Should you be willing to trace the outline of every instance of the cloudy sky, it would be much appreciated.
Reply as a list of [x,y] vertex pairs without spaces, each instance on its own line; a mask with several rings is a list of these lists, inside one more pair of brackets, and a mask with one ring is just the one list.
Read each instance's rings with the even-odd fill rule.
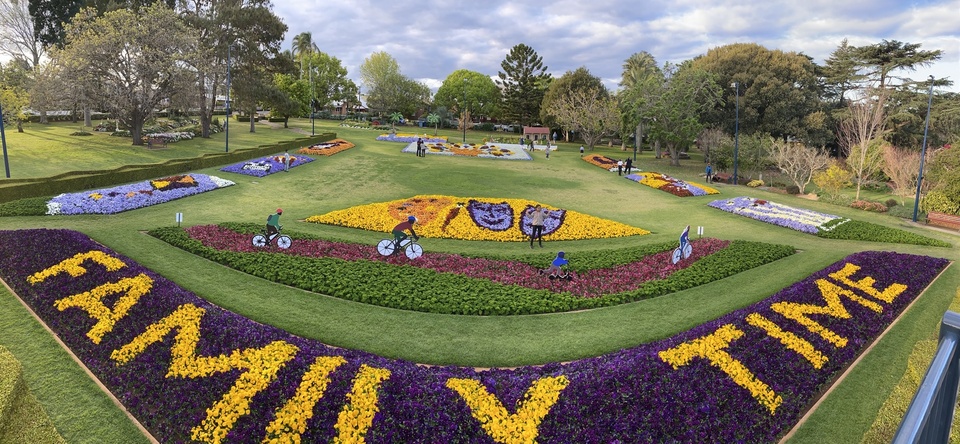
[[450,73],[463,68],[495,76],[510,49],[521,42],[533,48],[541,57],[554,77],[583,66],[615,90],[626,58],[639,51],[651,52],[661,66],[665,62],[678,63],[705,53],[709,49],[737,42],[756,42],[770,49],[805,53],[821,65],[845,38],[854,46],[878,43],[883,39],[922,44],[921,50],[943,50],[942,60],[907,75],[915,79],[948,77],[954,82],[953,91],[960,90],[960,0],[719,0],[562,0],[558,1],[448,0],[274,0],[274,11],[289,27],[283,49],[290,49],[294,35],[309,31],[320,50],[340,59],[358,85],[360,64],[373,52],[386,51],[398,61],[402,74],[427,84],[435,91]]

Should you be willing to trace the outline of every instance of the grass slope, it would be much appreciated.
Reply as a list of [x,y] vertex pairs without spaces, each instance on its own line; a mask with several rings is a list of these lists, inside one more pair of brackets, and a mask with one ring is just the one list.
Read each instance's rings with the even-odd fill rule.
[[[679,198],[623,179],[581,161],[575,144],[561,144],[548,160],[538,151],[531,162],[400,154],[402,144],[374,141],[378,131],[339,128],[330,122],[317,121],[318,131],[333,130],[357,147],[283,173],[259,179],[206,169],[198,172],[217,175],[236,181],[238,186],[112,216],[0,217],[0,229],[48,227],[76,229],[167,277],[216,304],[256,320],[334,345],[420,362],[497,366],[532,364],[593,356],[667,337],[757,301],[851,253],[863,250],[889,250],[959,259],[954,249],[818,238],[749,219],[724,217],[705,205],[718,196]],[[409,197],[418,194],[464,195],[530,199],[651,230],[652,235],[621,239],[549,242],[544,250],[578,252],[611,250],[674,241],[685,225],[704,226],[707,236],[794,245],[800,252],[789,257],[709,284],[657,298],[600,309],[561,314],[488,317],[413,313],[355,303],[278,285],[227,268],[185,252],[143,234],[146,230],[175,225],[174,214],[182,211],[186,225],[242,221],[261,223],[277,206],[284,207],[283,225],[313,235],[374,245],[384,234],[299,222],[309,216],[362,204]],[[139,432],[7,291],[0,291],[0,344],[10,349],[27,370],[30,386],[68,442],[142,442]],[[830,395],[792,439],[791,443],[855,442],[862,437],[903,372],[915,342],[930,337],[960,283],[959,268],[953,265]],[[14,177],[44,177],[71,169],[155,161],[151,156],[183,157],[190,144],[174,143],[169,151],[128,147],[127,140],[111,145],[89,138],[70,138],[75,127],[62,124],[27,129],[30,137],[8,133]],[[723,198],[744,195],[848,217],[956,243],[958,236],[929,230],[886,216],[763,191],[717,184]],[[430,251],[522,257],[531,252],[526,244],[423,239],[421,243]],[[676,168],[644,151],[638,158],[637,167],[696,182],[703,164],[693,159]],[[282,140],[301,135],[262,127],[253,136],[233,125],[230,144],[266,143],[267,134]],[[193,148],[197,155],[224,146],[221,133]],[[596,147],[595,152],[619,159],[628,155],[616,148]],[[309,131],[308,120],[292,123]],[[479,141],[480,136],[470,133],[467,141]]]

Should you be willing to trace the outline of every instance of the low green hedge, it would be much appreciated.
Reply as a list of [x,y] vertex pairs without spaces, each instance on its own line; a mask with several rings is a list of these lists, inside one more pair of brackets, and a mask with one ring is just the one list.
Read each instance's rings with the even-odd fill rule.
[[53,425],[51,420],[35,397],[29,390],[23,376],[23,369],[16,357],[5,348],[0,345],[0,443],[62,444],[66,442],[57,431]]
[[901,230],[859,220],[850,220],[834,227],[829,231],[820,231],[817,235],[824,238],[865,241],[909,244],[942,247],[951,247],[952,245],[946,242]]
[[[151,235],[181,249],[255,276],[283,284],[348,300],[399,309],[444,314],[481,315],[517,315],[561,312],[597,308],[642,300],[702,285],[779,259],[795,253],[791,246],[734,240],[728,247],[677,272],[666,279],[647,282],[635,290],[589,298],[499,283],[456,274],[366,260],[348,261],[332,258],[309,258],[276,253],[241,253],[212,249],[191,238],[180,227],[166,227],[150,231]],[[639,254],[626,249],[589,253],[578,253],[578,262],[595,268],[626,264],[635,260]],[[541,255],[533,255],[523,261],[540,266],[550,260]],[[644,249],[649,254],[676,246],[671,243]],[[302,239],[308,237],[297,233],[285,233],[292,237]]]
[[194,170],[229,164],[262,156],[285,151],[293,152],[302,147],[337,138],[335,133],[324,133],[317,135],[271,145],[264,145],[254,148],[240,149],[227,153],[208,153],[195,158],[172,159],[162,163],[154,164],[128,165],[109,170],[81,171],[69,172],[46,178],[10,179],[0,182],[0,202],[8,202],[23,198],[58,195],[62,193],[79,191],[184,173]]

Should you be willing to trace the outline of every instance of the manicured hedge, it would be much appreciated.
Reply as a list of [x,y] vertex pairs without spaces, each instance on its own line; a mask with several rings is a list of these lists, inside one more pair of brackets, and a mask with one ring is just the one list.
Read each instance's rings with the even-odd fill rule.
[[850,220],[834,227],[829,231],[819,231],[818,236],[823,238],[893,243],[910,244],[943,247],[952,247],[949,243],[909,232],[868,222],[856,220]]

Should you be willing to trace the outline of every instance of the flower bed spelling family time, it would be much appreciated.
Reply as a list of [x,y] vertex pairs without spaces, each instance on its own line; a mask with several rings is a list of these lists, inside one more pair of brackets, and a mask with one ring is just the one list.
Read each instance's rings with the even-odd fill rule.
[[47,202],[47,215],[103,214],[111,214],[133,209],[150,206],[236,184],[218,177],[201,174],[188,174],[168,177],[84,192],[60,194]]
[[711,194],[719,194],[719,190],[697,183],[684,181],[656,172],[641,172],[627,175],[625,178],[653,188],[661,190],[680,197],[695,196],[699,196]]
[[[399,223],[406,220],[411,214],[419,219],[414,228],[418,233],[428,237],[473,240],[517,241],[527,240],[532,233],[530,212],[538,202],[522,199],[506,199],[459,197],[439,195],[420,195],[410,198],[352,207],[306,218],[307,222],[329,224],[389,233]],[[548,213],[544,221],[543,236],[545,240],[568,240],[619,237],[650,234],[647,230],[565,209],[554,208],[544,205]]]
[[[569,254],[569,269],[576,275],[572,281],[552,281],[537,273],[549,265],[556,252],[539,251],[521,259],[490,256],[470,257],[454,254],[428,252],[414,261],[403,256],[386,258],[379,255],[373,245],[329,241],[289,232],[296,240],[290,249],[267,254],[252,247],[249,238],[261,228],[252,224],[223,224],[219,226],[196,226],[185,230],[177,227],[159,228],[150,234],[187,251],[246,273],[283,284],[348,300],[399,309],[443,314],[510,315],[571,311],[615,305],[659,296],[708,283],[776,260],[794,253],[793,247],[755,242],[698,239],[693,241],[693,256],[675,264],[669,259],[676,242],[668,242],[640,247]],[[275,269],[288,270],[279,277]]]
[[757,303],[664,340],[574,362],[481,371],[454,366],[424,366],[352,350],[329,347],[247,319],[216,306],[79,233],[65,230],[0,231],[0,272],[7,283],[159,442],[257,443],[262,442],[388,442],[421,443],[454,442],[543,443],[568,442],[774,442],[790,429],[826,388],[915,299],[949,262],[943,259],[890,252],[856,253]]
[[741,196],[736,198],[715,200],[707,205],[711,207],[764,222],[827,238],[909,244],[950,247],[949,243],[893,228],[867,222],[850,219],[806,209],[792,207],[765,200]]
[[[467,144],[440,142],[424,142],[424,146],[428,154],[489,158],[516,160],[531,160],[532,158],[520,145],[498,144],[487,143],[485,144]],[[402,150],[405,153],[416,153],[416,140]]]
[[320,155],[329,156],[354,147],[355,145],[352,143],[342,139],[334,139],[326,142],[323,142],[299,149],[296,153],[311,155]]
[[[262,177],[279,172],[284,171],[286,167],[286,156],[282,155],[274,155],[237,163],[221,168],[221,171],[236,173],[258,177]],[[305,156],[289,155],[289,168],[293,168],[315,160]]]

